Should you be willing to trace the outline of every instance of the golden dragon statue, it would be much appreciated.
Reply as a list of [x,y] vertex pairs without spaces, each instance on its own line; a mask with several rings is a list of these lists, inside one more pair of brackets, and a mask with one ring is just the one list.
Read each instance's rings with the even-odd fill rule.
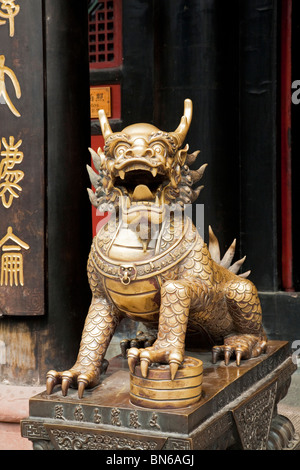
[[91,203],[101,210],[111,211],[111,218],[99,231],[93,240],[87,266],[88,277],[93,299],[86,319],[76,364],[69,370],[60,372],[52,370],[47,373],[47,393],[51,394],[55,385],[61,384],[63,396],[67,395],[69,387],[77,387],[79,398],[83,396],[84,390],[98,385],[106,361],[105,354],[117,326],[122,319],[127,317],[157,330],[157,336],[152,338],[139,334],[135,342],[127,340],[122,343],[122,348],[127,351],[129,369],[133,373],[136,364],[140,364],[142,375],[146,377],[151,363],[169,364],[171,380],[175,378],[178,369],[184,358],[186,335],[190,332],[205,332],[212,344],[212,360],[214,364],[222,356],[227,366],[233,354],[238,367],[241,360],[258,356],[266,350],[267,338],[263,328],[261,306],[256,287],[247,277],[249,272],[237,275],[245,258],[231,264],[235,251],[235,241],[221,259],[218,240],[209,228],[209,247],[203,240],[189,217],[185,215],[184,207],[197,199],[202,186],[195,187],[202,177],[206,167],[205,163],[197,171],[190,168],[200,151],[188,154],[189,145],[183,146],[192,118],[192,102],[187,98],[184,103],[184,113],[175,132],[165,132],[150,124],[141,123],[128,126],[119,133],[114,133],[103,110],[99,110],[99,119],[105,143],[103,151],[90,150],[96,172],[88,166],[92,186],[95,190],[88,189]]

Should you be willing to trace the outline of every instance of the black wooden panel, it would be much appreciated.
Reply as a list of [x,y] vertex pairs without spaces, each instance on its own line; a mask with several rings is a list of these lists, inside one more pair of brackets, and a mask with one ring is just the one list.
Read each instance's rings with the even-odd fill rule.
[[146,0],[127,0],[123,2],[123,65],[122,69],[123,73],[122,90],[122,118],[124,126],[138,122],[151,122],[153,117],[154,101],[153,93],[154,63],[153,36],[153,3]]
[[44,216],[44,93],[43,62],[43,24],[41,0],[28,0],[24,2],[8,2],[14,7],[13,11],[14,16],[6,17],[9,11],[2,2],[0,12],[0,195],[0,254],[1,258],[0,297],[0,313],[6,315],[44,315],[44,243],[45,239],[44,228],[45,221]]
[[[197,168],[204,163],[209,163],[201,184],[205,186],[197,201],[198,204],[204,204],[204,217],[205,238],[207,242],[208,225],[211,225],[220,241],[222,252],[236,237],[239,244],[239,183],[238,158],[239,154],[238,137],[238,4],[236,0],[229,3],[216,0],[157,0],[155,4],[155,118],[158,125],[169,131],[177,127],[183,111],[183,102],[186,97],[192,99],[194,107],[193,120],[186,140],[192,152],[200,148],[201,152],[193,167]],[[230,12],[230,21],[228,21],[228,8]],[[198,227],[202,233],[204,227]]]
[[247,255],[246,268],[252,270],[251,279],[257,286],[259,290],[277,291],[279,287],[278,272],[278,203],[280,196],[280,189],[278,185],[277,134],[277,102],[278,96],[277,79],[278,75],[277,62],[278,57],[277,40],[277,0],[243,0],[240,4],[240,154],[240,163],[241,231],[241,239],[243,252]]

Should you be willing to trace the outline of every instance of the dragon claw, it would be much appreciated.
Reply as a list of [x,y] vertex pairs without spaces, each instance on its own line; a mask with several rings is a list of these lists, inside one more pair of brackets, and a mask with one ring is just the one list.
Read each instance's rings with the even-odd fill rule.
[[79,382],[78,385],[78,395],[79,399],[82,399],[86,385],[84,382]]
[[142,376],[145,378],[147,377],[148,373],[149,366],[151,362],[151,354],[149,350],[146,349],[142,351],[140,355],[140,364]]
[[178,369],[184,358],[183,354],[179,351],[175,350],[171,350],[171,351],[167,348],[155,349],[151,347],[145,349],[141,349],[133,348],[129,349],[128,354],[128,362],[129,368],[131,373],[134,373],[135,367],[138,361],[140,361],[140,365],[141,373],[144,378],[147,378],[148,374],[149,367],[151,363],[156,363],[169,364],[170,370],[171,380],[174,380]]
[[59,382],[59,375],[56,371],[52,370],[48,372],[46,378],[46,391],[49,396],[52,392],[56,384],[57,385]]
[[223,347],[214,346],[212,352],[212,364],[216,364],[219,357],[223,354],[224,356],[224,362],[227,367],[229,365],[231,356],[235,353],[236,363],[237,366],[240,366],[240,364],[242,357],[246,357],[247,356],[247,352],[240,347],[238,346],[235,348],[228,346],[221,346]]
[[263,352],[265,352],[267,344],[265,340],[257,336],[249,334],[248,335],[234,335],[228,336],[225,340],[223,345],[219,346],[214,346],[212,350],[212,363],[215,364],[220,356],[224,354],[224,361],[226,366],[229,365],[230,359],[233,354],[235,354],[235,361],[237,366],[240,366],[241,362],[241,359],[247,359],[259,356]]
[[61,387],[63,396],[67,396],[68,390],[73,380],[73,374],[69,371],[64,371],[62,374],[62,378]]
[[173,351],[170,353],[169,360],[170,370],[171,378],[172,382],[174,380],[178,369],[180,365],[183,361],[184,357],[182,356],[184,355],[177,351]]
[[77,383],[78,393],[78,397],[81,399],[83,396],[85,389],[93,387],[99,383],[99,378],[101,373],[105,373],[108,366],[108,361],[104,359],[100,369],[96,368],[92,368],[81,373],[79,369],[75,368],[62,372],[58,372],[54,370],[48,371],[46,378],[46,393],[50,396],[54,388],[57,384],[61,384],[61,390],[63,396],[67,396],[70,385],[74,388]]
[[216,364],[217,361],[219,356],[220,356],[221,352],[221,348],[217,346],[214,346],[212,350],[212,363],[215,364]]
[[235,350],[236,356],[236,365],[239,366],[240,366],[240,362],[243,354],[243,350],[240,348],[236,348],[236,352]]
[[61,385],[62,393],[63,396],[67,396],[68,391],[70,384],[70,380],[67,378],[63,378],[62,381]]
[[137,364],[140,352],[139,351],[137,348],[132,348],[128,350],[128,363],[129,369],[131,373],[134,373],[136,364]]
[[147,378],[149,366],[150,362],[147,360],[144,359],[140,361],[141,373],[143,377],[143,378]]
[[56,384],[56,382],[54,378],[50,377],[49,376],[46,380],[46,391],[49,396],[52,392]]
[[80,399],[84,396],[83,395],[85,389],[91,382],[86,374],[80,374],[77,379],[78,389],[78,396]]
[[179,367],[179,364],[175,362],[171,362],[170,365],[170,372],[172,382],[174,380]]
[[224,357],[225,365],[228,365],[230,360],[231,355],[232,357],[233,351],[231,347],[224,347]]

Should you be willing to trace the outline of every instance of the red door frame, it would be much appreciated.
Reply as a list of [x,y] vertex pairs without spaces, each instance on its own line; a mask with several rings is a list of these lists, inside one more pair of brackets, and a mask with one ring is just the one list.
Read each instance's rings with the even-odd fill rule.
[[286,291],[293,291],[293,273],[292,264],[293,260],[292,239],[292,199],[291,182],[292,178],[291,163],[291,109],[292,59],[291,53],[292,41],[292,0],[282,0],[281,21],[281,205],[282,247],[281,255],[282,273],[282,288]]

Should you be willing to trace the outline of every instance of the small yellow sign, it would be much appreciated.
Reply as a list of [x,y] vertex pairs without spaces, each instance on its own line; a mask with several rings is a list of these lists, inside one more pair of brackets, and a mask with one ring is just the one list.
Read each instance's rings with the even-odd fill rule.
[[111,117],[111,91],[110,87],[90,87],[90,99],[91,119],[98,118],[98,113],[99,109],[104,109],[107,117]]

